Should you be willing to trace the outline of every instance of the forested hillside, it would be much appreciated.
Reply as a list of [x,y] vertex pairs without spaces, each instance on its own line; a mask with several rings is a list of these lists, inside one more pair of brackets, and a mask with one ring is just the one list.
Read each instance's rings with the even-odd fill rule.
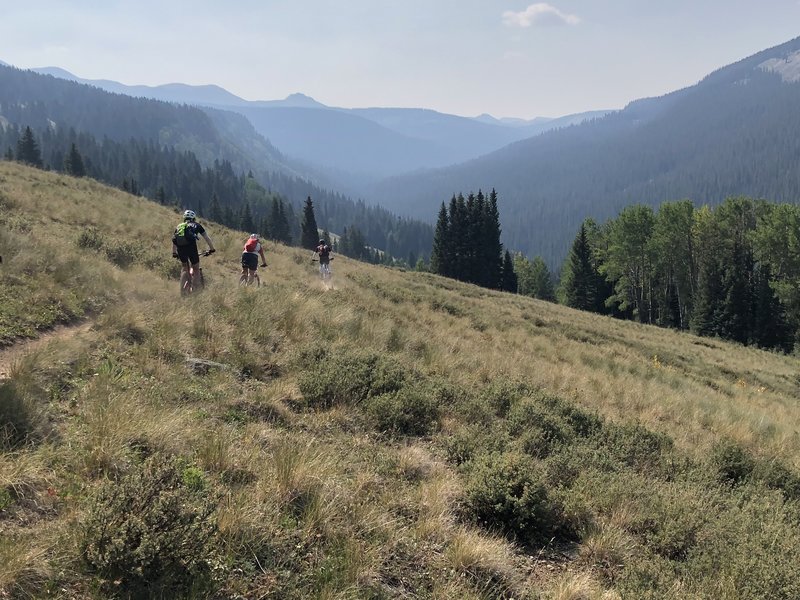
[[572,307],[633,319],[639,322],[692,330],[699,335],[721,338],[789,352],[797,345],[800,326],[800,298],[797,291],[800,278],[800,205],[777,204],[743,198],[729,198],[715,210],[705,206],[696,210],[689,200],[662,204],[656,212],[645,204],[626,207],[616,218],[599,227],[590,219],[581,226],[563,270],[563,300]]
[[271,213],[272,198],[248,198],[245,189],[246,174],[251,174],[269,193],[278,195],[296,211],[308,195],[315,199],[321,226],[335,232],[356,225],[365,235],[368,243],[397,257],[419,256],[429,252],[433,228],[418,221],[398,218],[385,209],[370,206],[316,186],[298,173],[270,143],[258,134],[244,117],[230,112],[174,105],[164,102],[107,93],[93,87],[7,67],[0,67],[0,148],[5,158],[14,158],[26,126],[30,128],[40,153],[40,166],[56,170],[65,170],[64,160],[74,148],[85,161],[84,173],[91,177],[165,203],[193,207],[206,217],[214,198],[227,210],[226,224],[240,226],[249,223],[243,216],[248,212],[256,226]]
[[603,118],[518,142],[486,157],[455,167],[386,180],[375,188],[371,197],[408,215],[434,221],[438,205],[460,189],[496,188],[501,199],[500,210],[504,227],[504,242],[510,248],[544,256],[551,266],[561,263],[582,220],[589,216],[601,222],[617,214],[625,206],[639,202],[653,207],[665,201],[689,198],[697,204],[717,204],[727,197],[741,195],[791,203],[800,200],[800,169],[796,168],[800,147],[800,83],[782,76],[769,61],[786,62],[800,49],[800,37],[715,72],[695,86],[662,97],[634,102],[623,110]]

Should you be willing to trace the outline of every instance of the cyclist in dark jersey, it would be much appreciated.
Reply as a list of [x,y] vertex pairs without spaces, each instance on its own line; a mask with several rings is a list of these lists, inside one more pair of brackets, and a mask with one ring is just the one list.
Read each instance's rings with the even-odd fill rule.
[[201,235],[209,247],[209,253],[214,253],[215,249],[212,241],[201,224],[196,222],[196,213],[191,210],[186,210],[183,215],[184,221],[177,226],[172,238],[173,252],[173,256],[179,259],[182,264],[182,279],[186,276],[190,276],[190,269],[196,272],[199,268],[200,259],[197,245],[197,240]]

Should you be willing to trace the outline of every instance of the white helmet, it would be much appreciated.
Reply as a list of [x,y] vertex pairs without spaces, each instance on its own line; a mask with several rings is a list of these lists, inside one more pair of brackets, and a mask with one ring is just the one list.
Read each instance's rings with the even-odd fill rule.
[[254,233],[249,236],[249,239],[253,239],[258,240],[259,236],[255,233]]
[[194,211],[190,210],[185,210],[183,215],[184,219],[194,219],[196,218],[196,214]]

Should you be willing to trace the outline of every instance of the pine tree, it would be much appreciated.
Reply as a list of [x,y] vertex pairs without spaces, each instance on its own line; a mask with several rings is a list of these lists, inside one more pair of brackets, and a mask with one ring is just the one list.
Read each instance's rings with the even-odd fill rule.
[[430,261],[430,272],[445,276],[451,276],[451,268],[452,262],[451,249],[449,235],[449,222],[447,209],[443,201],[442,202],[434,235],[433,244]]
[[596,303],[598,275],[592,262],[591,249],[588,239],[585,222],[581,227],[572,247],[567,263],[564,281],[564,292],[566,304],[574,308],[591,311],[596,308]]
[[238,227],[241,230],[249,233],[253,233],[255,229],[255,225],[249,202],[244,202],[240,212]]
[[155,200],[161,204],[163,204],[162,205],[166,203],[166,193],[164,188],[163,185],[158,187],[156,194]]
[[77,177],[84,177],[86,174],[83,158],[77,149],[75,143],[72,143],[69,152],[64,160],[64,169],[67,174]]
[[305,201],[301,223],[301,247],[308,249],[313,249],[317,246],[319,238],[319,233],[315,216],[313,204],[310,195]]
[[754,316],[752,342],[763,348],[774,348],[787,352],[791,351],[793,342],[791,326],[788,321],[785,308],[778,299],[770,284],[771,272],[769,264],[762,264],[758,270],[756,286],[756,292]]
[[24,133],[18,142],[16,155],[18,161],[35,167],[42,168],[43,164],[40,150],[38,145],[29,126],[26,126]]
[[518,282],[516,274],[514,270],[514,264],[510,252],[506,249],[504,256],[501,271],[501,289],[508,292],[517,293],[518,289]]
[[12,161],[14,161],[14,152],[11,146],[8,146],[7,150],[4,156],[5,160]]
[[500,287],[500,279],[502,272],[503,246],[500,240],[501,236],[501,231],[498,204],[498,197],[495,189],[491,190],[486,206],[484,220],[484,238],[482,246],[482,253],[484,257],[484,266],[487,274],[486,287],[495,288]]
[[222,223],[224,217],[217,193],[215,191],[212,196],[210,207],[209,219],[213,221],[218,223]]

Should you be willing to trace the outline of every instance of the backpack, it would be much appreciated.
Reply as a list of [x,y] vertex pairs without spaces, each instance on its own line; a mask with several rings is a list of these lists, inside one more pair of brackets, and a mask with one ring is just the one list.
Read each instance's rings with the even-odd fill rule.
[[317,253],[319,254],[320,258],[326,258],[329,256],[330,250],[330,246],[326,245],[321,245],[317,247]]
[[192,228],[189,222],[184,221],[177,226],[173,238],[173,243],[178,247],[187,246],[196,243],[196,237]]
[[245,252],[255,253],[258,244],[258,240],[256,239],[248,239],[244,247]]

